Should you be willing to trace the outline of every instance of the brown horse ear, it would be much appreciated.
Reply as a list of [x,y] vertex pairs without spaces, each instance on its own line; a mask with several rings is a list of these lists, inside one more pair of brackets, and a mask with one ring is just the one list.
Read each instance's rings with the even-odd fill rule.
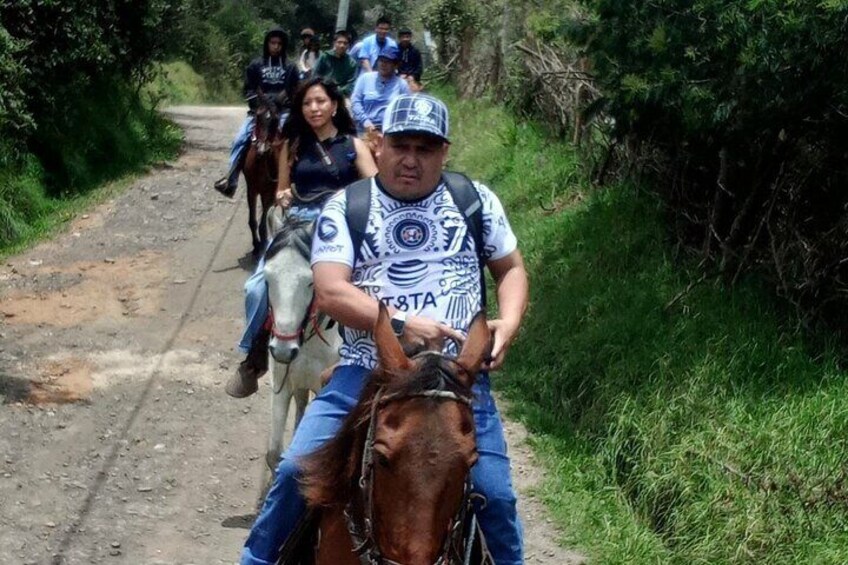
[[405,354],[401,345],[394,333],[392,329],[389,315],[386,306],[380,301],[378,317],[373,333],[377,349],[381,369],[390,373],[409,369],[412,365],[410,360]]
[[456,361],[468,372],[468,376],[473,380],[483,363],[491,353],[491,333],[488,327],[486,319],[485,311],[480,311],[473,318],[468,331],[465,342]]

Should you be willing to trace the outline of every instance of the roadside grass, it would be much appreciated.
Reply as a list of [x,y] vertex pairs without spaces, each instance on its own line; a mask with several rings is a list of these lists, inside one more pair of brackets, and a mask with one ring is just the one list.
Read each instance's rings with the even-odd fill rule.
[[238,90],[237,85],[219,84],[212,85],[187,62],[178,60],[158,64],[154,71],[153,78],[142,90],[149,101],[158,106],[188,104],[232,103],[243,104],[243,99]]
[[452,167],[487,182],[502,198],[523,250],[531,279],[531,308],[503,372],[493,380],[511,404],[511,413],[525,422],[548,474],[539,492],[564,530],[563,542],[586,552],[597,563],[846,563],[848,555],[848,383],[828,346],[812,353],[777,301],[751,279],[733,291],[708,283],[683,292],[697,273],[674,261],[663,232],[662,213],[655,199],[627,184],[590,188],[578,153],[567,144],[548,139],[540,127],[523,123],[484,100],[458,102],[449,90],[438,91],[452,106]]
[[13,253],[45,237],[80,210],[113,193],[126,183],[107,183],[144,170],[149,163],[173,158],[182,143],[182,133],[176,125],[166,120],[141,102],[130,90],[115,86],[98,98],[74,101],[58,127],[38,131],[28,153],[0,167],[0,257]]

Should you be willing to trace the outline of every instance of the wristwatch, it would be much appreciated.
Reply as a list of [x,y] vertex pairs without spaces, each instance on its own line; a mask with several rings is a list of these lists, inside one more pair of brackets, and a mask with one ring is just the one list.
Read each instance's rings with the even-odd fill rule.
[[406,312],[398,311],[392,317],[390,323],[395,336],[399,337],[403,335],[407,316]]

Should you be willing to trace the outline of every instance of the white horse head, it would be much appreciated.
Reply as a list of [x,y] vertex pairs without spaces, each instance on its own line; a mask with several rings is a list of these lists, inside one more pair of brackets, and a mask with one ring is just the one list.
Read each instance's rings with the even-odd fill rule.
[[289,218],[282,226],[265,256],[266,261],[264,271],[269,293],[269,301],[273,315],[272,336],[270,347],[271,354],[277,362],[285,364],[291,363],[298,355],[303,342],[305,332],[309,331],[313,293],[312,284],[312,273],[309,260],[310,244],[312,233],[312,223]]

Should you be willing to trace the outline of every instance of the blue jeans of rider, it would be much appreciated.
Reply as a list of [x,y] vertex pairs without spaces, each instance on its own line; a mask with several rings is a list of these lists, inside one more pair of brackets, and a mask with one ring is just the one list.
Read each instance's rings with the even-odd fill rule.
[[250,142],[253,129],[254,128],[255,118],[253,114],[248,114],[241,127],[236,135],[232,145],[229,160],[229,170],[232,170],[244,150]]
[[[241,555],[241,565],[274,564],[278,557],[280,548],[305,510],[305,503],[299,492],[297,479],[298,473],[297,458],[312,452],[334,436],[346,416],[357,402],[368,374],[366,369],[356,366],[338,366],[330,381],[308,407],[291,443],[281,458],[273,485],[253,526]],[[499,565],[517,565],[523,563],[523,531],[516,509],[516,497],[511,484],[509,465],[500,417],[491,394],[488,374],[481,374],[474,388],[475,395],[474,412],[479,460],[472,470],[472,480],[475,490],[487,497],[487,505],[476,513],[495,562]]]
[[[253,113],[248,113],[241,127],[237,133],[233,142],[229,159],[229,170],[232,171],[237,161],[251,141],[251,138],[255,122],[255,117]],[[288,116],[288,112],[284,112],[280,115],[279,122],[280,129]]]
[[[265,262],[263,253],[254,272],[247,280],[244,285],[245,293],[245,314],[246,318],[245,329],[238,346],[241,352],[247,354],[256,336],[266,320],[268,312],[268,289],[265,281],[264,270]],[[289,216],[305,220],[315,220],[320,212],[321,206],[292,206],[288,211]],[[269,238],[268,245],[273,241]]]

